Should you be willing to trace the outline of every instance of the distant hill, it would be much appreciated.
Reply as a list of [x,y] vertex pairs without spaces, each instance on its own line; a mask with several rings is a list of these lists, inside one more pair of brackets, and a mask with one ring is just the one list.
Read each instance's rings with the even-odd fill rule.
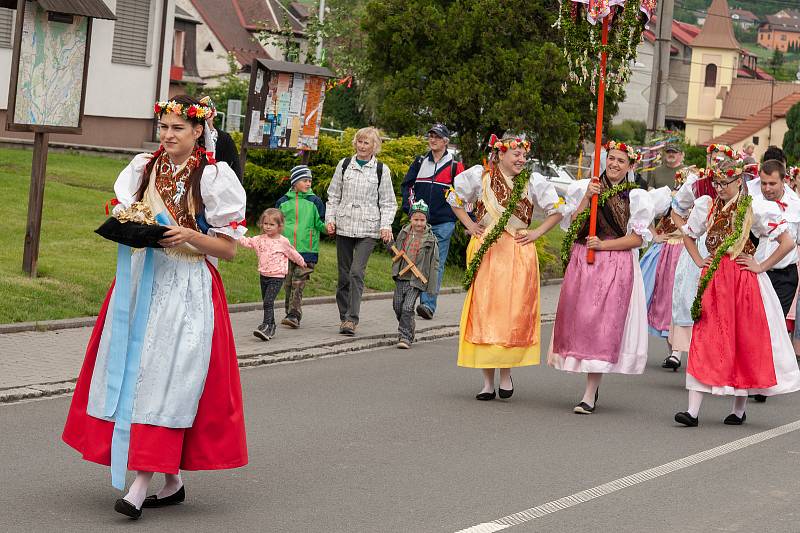
[[[783,9],[789,8],[800,9],[800,1],[796,0],[728,0],[728,3],[731,8],[738,8],[748,10],[760,17],[773,14]],[[688,22],[695,23],[697,15],[707,11],[713,0],[675,0],[675,18],[681,20]]]

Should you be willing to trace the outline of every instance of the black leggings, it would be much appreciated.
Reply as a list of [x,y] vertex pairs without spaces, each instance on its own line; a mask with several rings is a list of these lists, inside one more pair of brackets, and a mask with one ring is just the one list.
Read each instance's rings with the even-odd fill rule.
[[262,295],[264,316],[263,321],[263,325],[275,325],[274,310],[274,303],[284,281],[284,277],[266,277],[262,275],[260,278],[261,291]]

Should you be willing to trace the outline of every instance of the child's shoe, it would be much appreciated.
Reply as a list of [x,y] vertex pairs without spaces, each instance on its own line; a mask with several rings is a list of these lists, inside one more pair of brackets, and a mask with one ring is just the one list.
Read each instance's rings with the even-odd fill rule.
[[408,340],[404,339],[401,338],[395,346],[399,349],[409,349],[411,344]]
[[275,336],[276,329],[276,325],[274,324],[268,325],[264,324],[260,324],[253,332],[254,336],[264,341],[268,341]]
[[295,329],[299,328],[300,323],[299,321],[295,316],[291,315],[287,315],[282,321],[281,323],[284,325],[288,326],[293,329]]

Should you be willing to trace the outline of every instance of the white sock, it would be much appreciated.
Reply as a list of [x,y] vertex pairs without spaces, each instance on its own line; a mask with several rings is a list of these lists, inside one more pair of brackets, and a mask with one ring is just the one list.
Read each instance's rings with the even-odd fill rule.
[[744,413],[747,400],[747,396],[735,396],[733,404],[733,412],[737,417],[742,418]]
[[153,476],[153,472],[143,472],[139,471],[128,492],[123,499],[134,505],[137,509],[141,509],[142,504],[147,494],[147,490],[150,482]]
[[701,405],[703,398],[703,393],[698,391],[690,390],[688,396],[688,407],[687,411],[691,416],[695,418],[698,416]]
[[165,482],[164,486],[157,494],[157,498],[162,499],[170,496],[176,493],[183,485],[180,473],[176,474],[165,474]]
[[682,360],[682,353],[681,351],[673,350],[671,354],[671,356],[677,358],[678,362]]

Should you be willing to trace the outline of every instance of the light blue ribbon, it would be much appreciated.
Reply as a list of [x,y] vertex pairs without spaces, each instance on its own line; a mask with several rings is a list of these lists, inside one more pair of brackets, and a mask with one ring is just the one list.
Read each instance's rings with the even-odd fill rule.
[[[148,319],[154,278],[154,261],[152,248],[146,248],[144,263],[136,294],[135,307],[131,311],[131,247],[120,244],[118,250],[112,329],[107,368],[106,400],[104,408],[104,416],[115,420],[111,448],[111,465],[112,485],[120,490],[124,490],[129,451],[131,425],[136,383],[138,379],[142,347]],[[171,224],[164,212],[156,216],[156,220],[163,225]]]

